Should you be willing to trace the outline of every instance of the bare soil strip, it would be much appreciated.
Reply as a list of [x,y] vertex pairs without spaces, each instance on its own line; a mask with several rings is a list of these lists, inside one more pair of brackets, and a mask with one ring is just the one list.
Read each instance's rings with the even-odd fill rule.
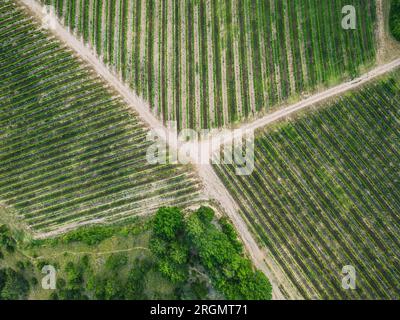
[[139,88],[137,88],[138,93],[141,95],[141,93],[145,84],[145,81],[143,81],[144,77],[146,73],[146,50],[147,44],[146,46],[147,15],[147,7],[145,1],[143,1],[141,5],[141,17],[140,38],[140,57],[139,61],[140,65],[139,72],[141,73],[139,76],[140,81],[139,82]]
[[159,38],[159,27],[160,15],[161,5],[160,7],[161,0],[155,0],[154,6],[155,14],[155,18],[153,28],[154,26],[154,42],[153,57],[154,79],[154,99],[153,114],[157,116],[160,112],[160,103],[159,96],[160,98],[159,81],[159,72],[160,68],[159,63],[159,47],[160,43]]
[[300,48],[300,52],[302,64],[302,70],[304,85],[305,89],[308,85],[308,81],[309,81],[307,64],[306,53],[306,40],[305,38],[303,25],[304,23],[302,19],[303,19],[303,14],[302,16],[301,11],[297,6],[297,16],[299,27],[298,29],[299,33]]
[[283,285],[290,296],[291,299],[301,299],[302,297],[295,291],[293,287],[288,281],[285,276],[274,263],[265,249],[261,250],[248,228],[247,225],[239,213],[239,209],[235,201],[222,183],[221,181],[214,171],[211,165],[201,165],[197,168],[204,185],[204,192],[208,195],[210,199],[214,199],[218,201],[221,207],[231,220],[239,234],[256,267],[265,273],[272,285],[273,289],[273,299],[281,300],[285,299],[278,286]]
[[166,59],[167,67],[165,68],[167,73],[166,80],[167,78],[167,85],[166,89],[167,93],[167,119],[171,120],[175,119],[174,114],[174,93],[175,89],[174,84],[174,76],[173,72],[174,58],[173,35],[174,37],[173,28],[173,10],[172,1],[167,1],[167,54]]
[[[276,12],[274,1],[276,0],[270,0],[271,19],[272,41],[273,51],[275,50],[274,46],[279,46],[279,42],[277,37]],[[282,89],[281,76],[279,62],[280,61],[279,56],[277,60],[275,57],[274,67],[275,71],[275,83],[272,85],[276,85],[278,101],[282,101]]]
[[262,22],[262,17],[261,12],[257,12],[258,16],[257,20],[258,20],[259,37],[258,41],[259,41],[260,52],[261,64],[261,71],[263,87],[263,100],[265,105],[263,106],[258,106],[258,109],[259,108],[265,107],[266,110],[270,109],[269,108],[269,92],[268,94],[269,77],[267,63],[267,54],[265,45],[265,41],[264,28]]
[[[389,63],[379,66],[356,79],[352,80],[318,93],[292,105],[290,105],[247,124],[240,126],[241,132],[237,131],[235,133],[234,138],[238,138],[242,136],[242,132],[254,131],[262,128],[278,120],[285,118],[292,114],[336,96],[343,94],[351,90],[353,90],[374,79],[400,67],[400,59],[397,59]],[[231,141],[233,135],[224,135],[216,134],[220,136],[221,144],[215,144],[214,152],[218,150],[220,146]]]
[[[116,61],[114,68],[117,72],[119,72],[121,63],[120,57],[121,55],[122,42],[120,42],[123,25],[123,24],[120,23],[121,5],[121,1],[116,1],[115,10],[114,23],[115,27],[114,38],[113,53],[114,57],[114,61]],[[120,79],[122,79],[122,73],[119,73],[120,75]]]
[[133,23],[134,9],[134,1],[129,1],[128,4],[128,9],[129,7],[128,14],[127,36],[127,60],[128,72],[126,82],[131,83],[133,83],[133,51],[134,29],[133,31],[134,25],[133,27],[134,21]]
[[[222,83],[221,87],[222,91],[223,117],[224,123],[229,123],[228,104],[228,95],[227,90],[228,86],[227,77],[227,36],[226,23],[226,19],[225,15],[221,15],[221,20],[222,20],[220,24],[221,28],[221,44],[213,44],[221,46],[221,63]],[[219,8],[222,12],[226,12],[223,7]]]
[[101,49],[102,47],[101,55],[101,59],[103,62],[105,57],[106,59],[107,55],[105,48],[107,48],[107,41],[106,43],[107,37],[103,35],[106,35],[107,33],[107,14],[106,16],[107,8],[107,3],[104,1],[103,0],[102,7],[102,18],[101,29],[101,33],[103,36],[101,41],[102,41]]

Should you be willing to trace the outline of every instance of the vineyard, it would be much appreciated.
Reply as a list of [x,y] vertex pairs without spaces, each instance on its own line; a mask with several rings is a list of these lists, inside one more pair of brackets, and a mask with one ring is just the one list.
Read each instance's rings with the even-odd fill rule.
[[[244,177],[236,176],[233,166],[215,166],[218,174],[237,201],[244,218],[261,241],[270,251],[275,261],[305,298],[397,299],[400,288],[400,267],[398,258],[400,254],[400,178],[399,174],[400,120],[400,71],[389,76],[354,93],[338,98],[328,106],[303,116],[288,120],[260,133],[255,143],[256,168],[251,176]],[[342,268],[347,265],[355,266],[358,290],[343,290],[342,285]]]
[[46,32],[12,1],[1,0],[0,7],[0,200],[17,212],[19,217],[37,234],[52,232],[95,221],[116,222],[137,215],[150,214],[161,205],[178,205],[183,207],[197,199],[198,180],[188,168],[169,165],[150,165],[146,160],[146,152],[150,142],[146,141],[147,130],[124,102],[109,89],[106,84],[57,40]]
[[[76,35],[89,45],[110,68],[139,95],[148,102],[153,112],[165,122],[175,120],[180,128],[200,128],[221,127],[268,112],[287,101],[357,74],[375,62],[375,29],[376,15],[375,0],[334,0],[330,1],[308,0],[246,0],[242,1],[222,0],[61,0],[41,0],[43,4],[51,5],[62,22]],[[346,5],[354,5],[357,12],[357,26],[355,30],[344,30],[341,25],[343,17],[342,8]]]

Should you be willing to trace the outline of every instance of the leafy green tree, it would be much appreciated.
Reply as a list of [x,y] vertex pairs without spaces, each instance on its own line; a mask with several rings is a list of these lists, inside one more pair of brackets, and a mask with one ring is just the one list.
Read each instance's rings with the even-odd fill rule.
[[201,263],[211,277],[212,282],[216,289],[222,293],[228,299],[236,299],[259,300],[270,299],[272,289],[268,280],[265,275],[258,271],[254,271],[250,260],[243,255],[242,246],[235,242],[233,230],[227,227],[227,221],[223,222],[222,230],[226,230],[222,233],[210,219],[211,215],[203,209],[194,213],[187,219],[186,228],[187,235],[193,252],[197,255]]
[[153,227],[153,231],[156,236],[165,240],[173,240],[183,232],[184,226],[184,217],[182,212],[177,208],[171,208],[161,207],[157,212],[154,220]]
[[17,272],[10,268],[4,270],[0,270],[0,299],[7,300],[19,300],[26,299],[28,295],[30,289],[29,282],[24,278],[23,274]]
[[185,226],[183,213],[177,208],[160,208],[155,215],[153,226],[153,236],[151,240],[150,247],[152,251],[158,259],[158,269],[164,276],[175,284],[185,282],[188,277],[188,267],[189,249],[185,241]]

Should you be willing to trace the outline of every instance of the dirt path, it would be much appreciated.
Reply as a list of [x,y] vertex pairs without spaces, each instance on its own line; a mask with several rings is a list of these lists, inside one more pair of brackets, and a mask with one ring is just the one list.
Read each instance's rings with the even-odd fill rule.
[[378,64],[380,64],[383,60],[385,52],[385,28],[384,9],[384,5],[383,0],[376,0],[377,20],[377,45],[378,43],[377,58]]

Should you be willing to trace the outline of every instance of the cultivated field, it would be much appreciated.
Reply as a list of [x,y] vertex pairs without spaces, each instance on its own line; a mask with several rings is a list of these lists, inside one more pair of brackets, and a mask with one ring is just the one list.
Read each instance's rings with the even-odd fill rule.
[[146,159],[146,152],[150,142],[146,141],[147,130],[127,106],[107,88],[106,84],[66,48],[44,31],[11,1],[1,0],[0,6],[0,199],[6,205],[14,209],[25,223],[37,234],[60,231],[92,221],[114,222],[138,215],[149,214],[162,205],[178,205],[183,207],[197,199],[199,183],[188,168],[169,165],[149,165]]
[[[400,71],[389,76],[352,94],[348,94],[338,99],[325,108],[291,120],[286,121],[258,134],[255,145],[256,168],[253,174],[247,177],[236,176],[232,166],[215,166],[218,174],[239,204],[243,216],[264,245],[269,249],[274,259],[305,298],[369,298],[377,299],[388,298],[397,299],[400,288],[400,215],[400,177],[399,172],[400,122]],[[342,268],[349,264],[356,268],[357,290],[343,290],[342,285]]]
[[[64,24],[93,48],[101,58],[108,65],[143,98],[148,101],[154,113],[164,121],[177,120],[179,128],[188,127],[197,128],[220,127],[267,112],[289,99],[296,99],[301,95],[359,73],[360,68],[369,66],[375,62],[375,35],[376,9],[374,0],[334,0],[330,1],[308,0],[247,0],[241,1],[219,0],[41,0],[44,4],[52,5]],[[354,5],[357,11],[357,30],[345,30],[341,27],[342,9],[345,5]]]

